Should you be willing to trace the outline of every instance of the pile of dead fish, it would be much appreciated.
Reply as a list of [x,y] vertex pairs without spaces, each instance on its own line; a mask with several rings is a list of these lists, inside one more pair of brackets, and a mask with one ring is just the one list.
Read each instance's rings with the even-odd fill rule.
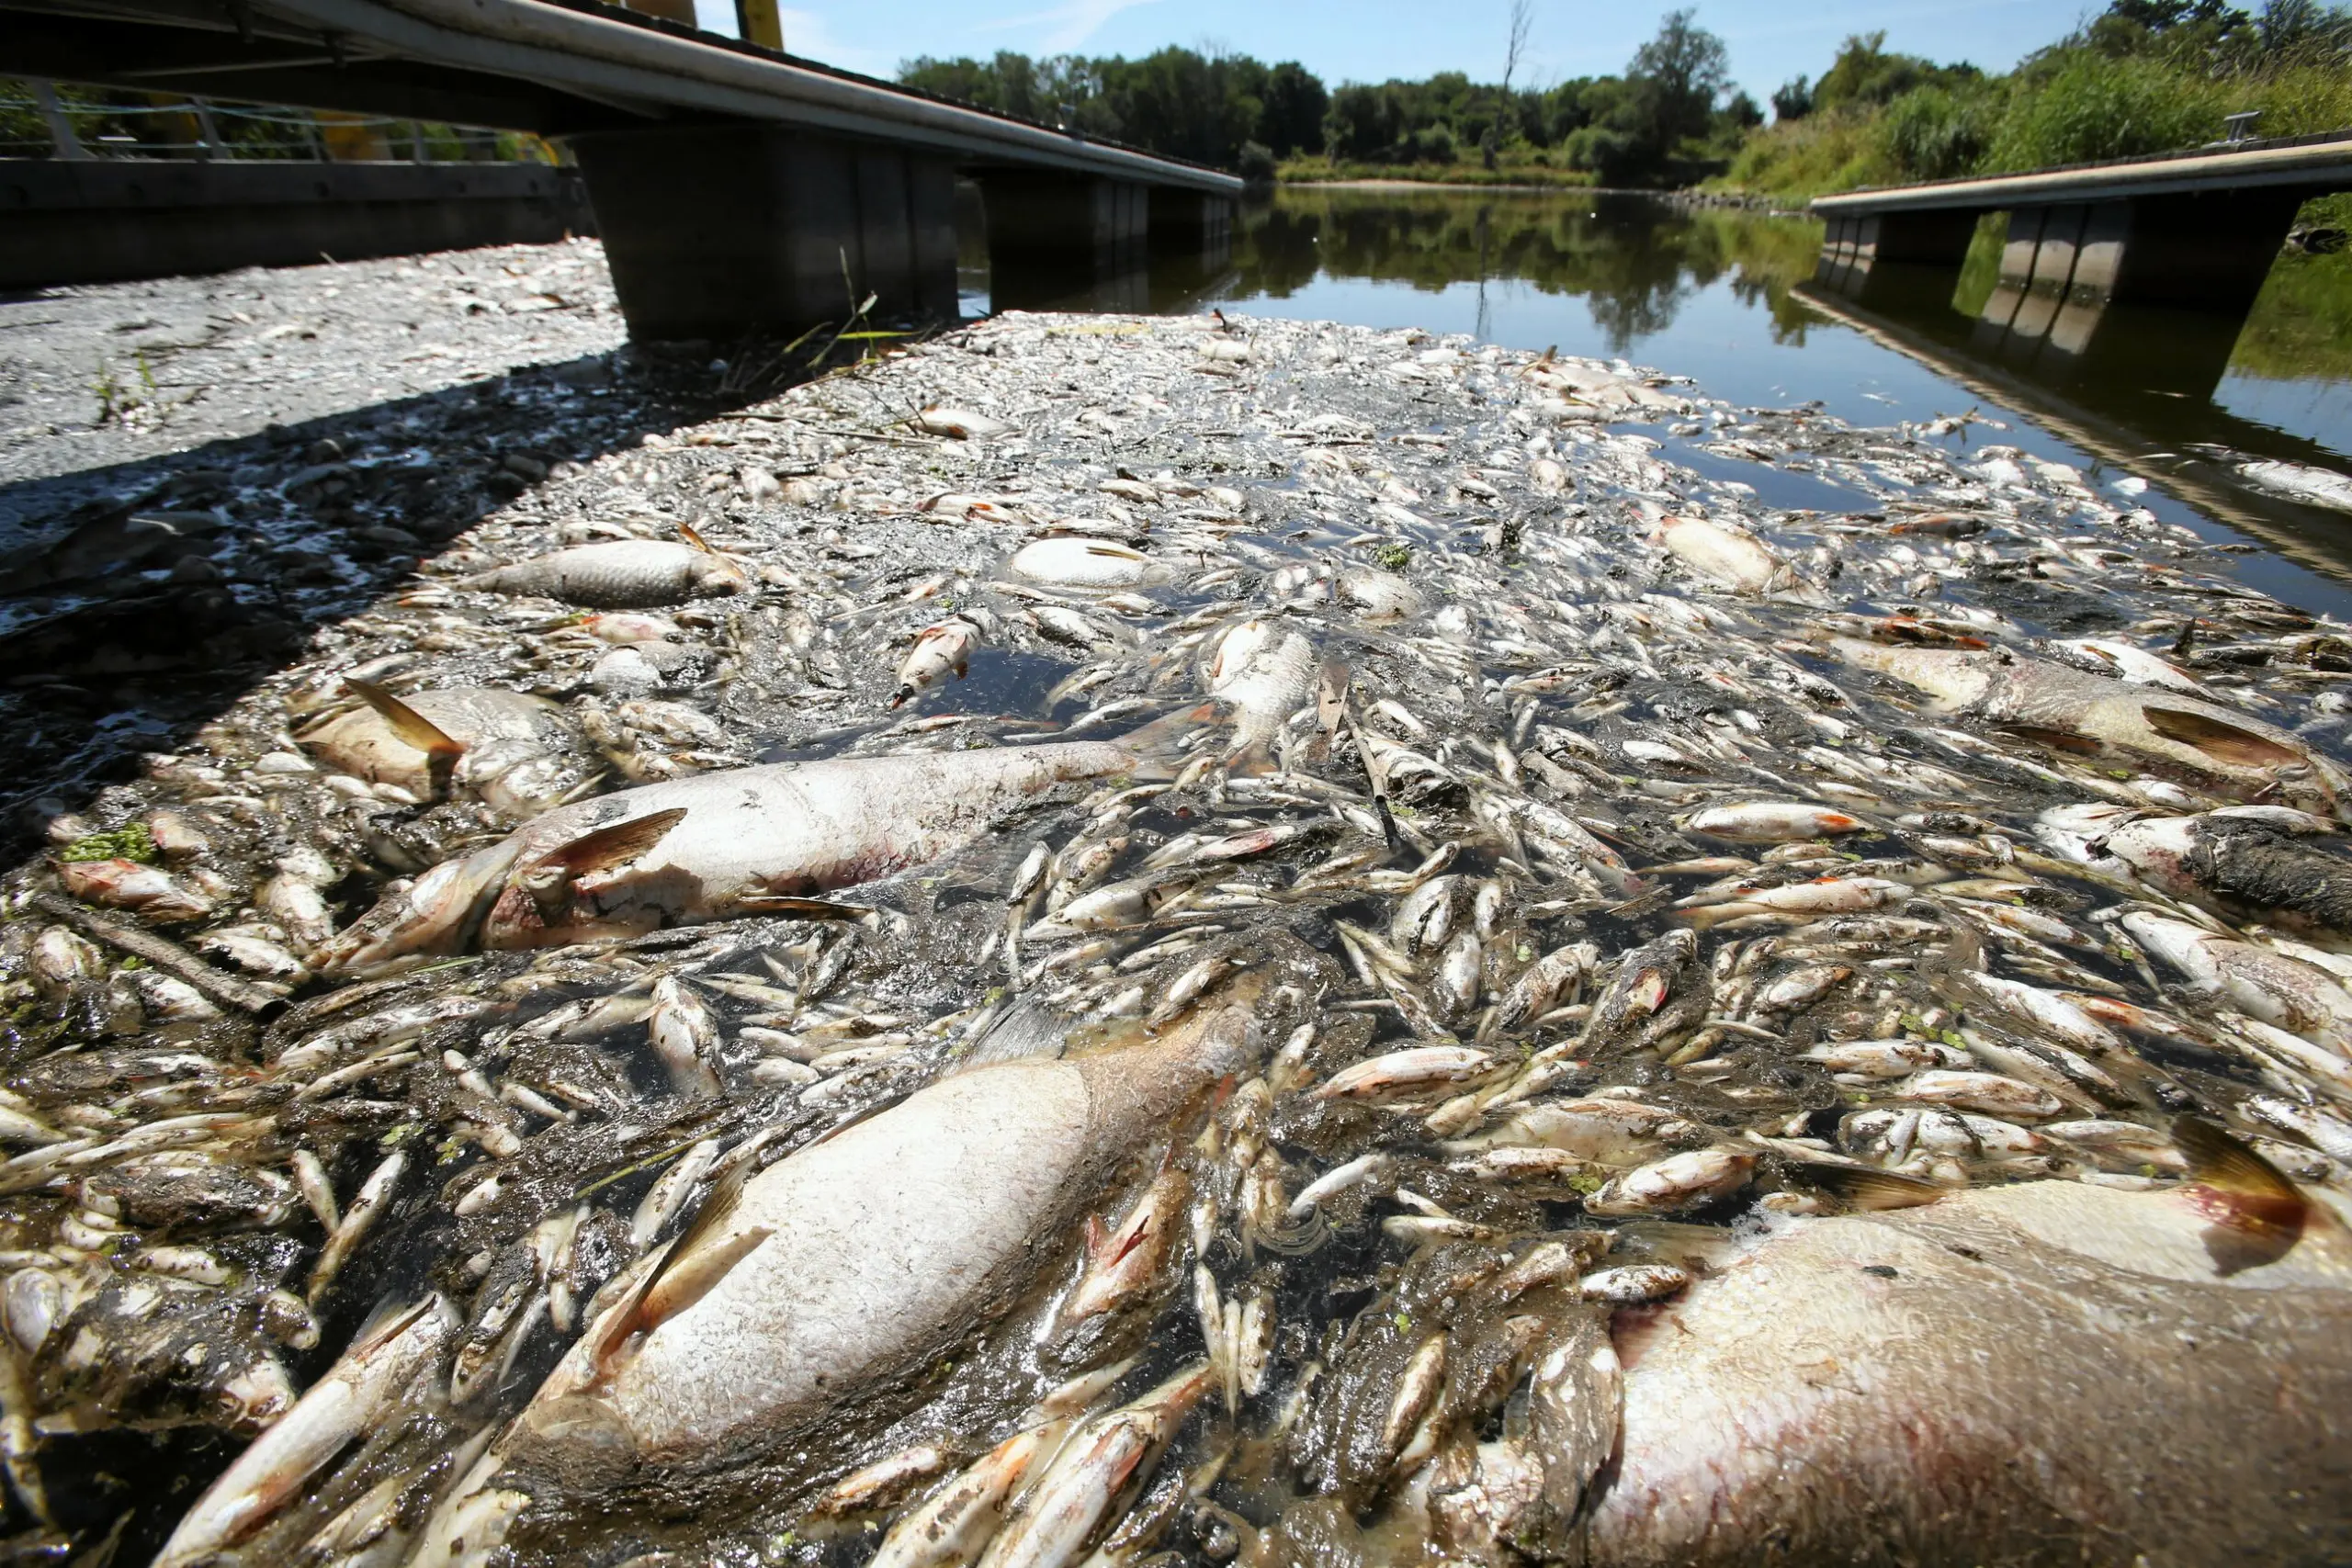
[[[1312,323],[1008,317],[540,482],[126,786],[103,791],[7,883],[0,1431],[16,1536],[61,1555],[111,1541],[172,1563],[1178,1563],[2335,1561],[2352,1551],[2341,1478],[2352,1365],[2352,863],[2344,848],[2352,635],[2245,587],[2220,556],[2075,469],[2002,449],[1720,403],[1634,368]],[[1788,472],[1853,494],[1849,512],[1775,512],[1758,502]]]

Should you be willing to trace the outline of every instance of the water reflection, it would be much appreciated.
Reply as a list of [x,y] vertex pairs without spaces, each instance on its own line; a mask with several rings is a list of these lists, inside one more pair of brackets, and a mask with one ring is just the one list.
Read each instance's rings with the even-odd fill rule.
[[[1192,311],[1213,305],[1375,326],[1468,333],[1512,346],[1633,360],[1693,378],[1712,394],[1746,406],[1812,403],[1855,423],[1921,423],[1977,409],[1987,417],[1943,437],[1953,444],[2000,442],[2084,467],[2097,485],[2134,475],[2149,482],[2143,503],[2219,542],[2257,540],[2272,553],[2246,560],[2241,574],[2264,590],[2309,606],[2352,614],[2352,517],[2248,490],[2233,465],[2249,455],[2352,470],[2352,255],[2281,257],[2244,329],[2199,349],[2198,322],[2153,320],[2116,340],[2134,351],[2105,365],[2058,368],[1973,344],[1974,310],[1993,289],[1998,266],[1976,258],[1956,287],[1946,275],[1903,311],[1878,314],[1811,290],[1823,229],[1812,220],[1683,206],[1637,195],[1357,187],[1287,187],[1249,214],[1230,258],[1154,256],[1147,272],[1054,293],[1025,287],[1011,294],[1025,306]],[[1783,505],[1836,506],[1838,499],[1784,489],[1770,477]],[[968,258],[967,288],[987,290],[983,244]]]
[[[1283,191],[1250,228],[1238,271],[1238,299],[1289,299],[1326,275],[1440,291],[1465,280],[1480,287],[1508,281],[1546,295],[1584,299],[1607,352],[1622,355],[1669,328],[1693,298],[1720,284],[1742,305],[1763,308],[1773,342],[1800,344],[1813,318],[1788,299],[1788,286],[1812,274],[1820,227],[1808,220],[1683,209],[1646,197],[1307,188]],[[1491,319],[1476,330],[1491,336]]]

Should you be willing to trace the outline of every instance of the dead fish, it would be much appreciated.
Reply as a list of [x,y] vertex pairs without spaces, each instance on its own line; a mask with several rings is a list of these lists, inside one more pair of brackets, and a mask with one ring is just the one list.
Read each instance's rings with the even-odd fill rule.
[[2334,832],[2335,823],[2285,807],[2230,807],[2196,816],[2154,817],[2103,804],[2053,808],[2041,818],[2037,834],[2059,852],[2100,869],[2119,869],[2174,898],[2238,919],[2257,920],[2298,931],[2352,936],[2352,860],[2308,840],[2312,834]]
[[1629,1100],[1594,1098],[1556,1101],[1540,1101],[1517,1107],[1487,1133],[1460,1145],[1472,1150],[1492,1146],[1531,1146],[1555,1149],[1597,1165],[1629,1166],[1655,1155],[1660,1144],[1690,1137],[1697,1129],[1670,1110]]
[[1427,604],[1423,594],[1406,579],[1396,573],[1367,566],[1352,566],[1336,574],[1332,590],[1340,602],[1355,607],[1368,624],[1384,624],[1410,618],[1419,614]]
[[2295,1033],[2342,1056],[2352,1056],[2352,992],[2325,970],[2264,947],[2226,937],[2183,921],[2144,911],[2125,914],[2120,922],[2136,942],[2199,986],[2220,995],[2252,1018]]
[[460,580],[460,586],[499,593],[548,596],[594,607],[632,608],[675,604],[699,598],[748,592],[752,577],[738,561],[709,547],[687,528],[684,542],[630,538],[577,546]]
[[[741,1461],[963,1339],[1032,1269],[1034,1250],[1063,1232],[1116,1165],[1221,1076],[1245,1069],[1259,1048],[1250,1016],[1270,986],[1265,971],[1250,970],[1227,994],[1161,1033],[1069,1058],[1006,1061],[956,1074],[832,1136],[806,1146],[712,1201],[682,1241],[647,1263],[548,1376],[503,1442],[505,1459],[542,1472],[594,1459],[595,1475]],[[427,1529],[421,1562],[445,1562],[482,1557],[497,1544],[497,1464],[486,1461]]]
[[1758,1156],[1750,1151],[1726,1149],[1703,1149],[1676,1154],[1614,1177],[1585,1201],[1587,1209],[1597,1214],[1619,1216],[1671,1213],[1702,1206],[1740,1190],[1749,1179]]
[[2262,459],[2237,464],[2238,473],[2257,487],[2294,500],[2352,513],[2352,478],[2330,469],[2279,459]]
[[2081,638],[2057,642],[2054,646],[2097,666],[2128,682],[2154,685],[2212,700],[2214,693],[2169,661],[2132,644],[2112,638]]
[[975,1560],[1000,1527],[1012,1496],[1025,1484],[1034,1486],[1041,1468],[1052,1461],[1068,1435],[1069,1422],[1062,1418],[1020,1431],[980,1458],[932,1497],[902,1515],[887,1534],[868,1568],[957,1568]]
[[87,861],[59,860],[54,866],[63,889],[74,898],[130,910],[153,922],[169,923],[205,919],[215,912],[217,900],[165,869],[122,858]]
[[888,705],[894,709],[952,674],[960,679],[965,675],[971,654],[980,647],[985,637],[979,625],[968,617],[957,614],[922,629],[898,671],[899,685]]
[[645,614],[619,611],[583,615],[579,622],[580,628],[602,642],[620,646],[659,642],[683,642],[687,639],[684,629],[676,623],[665,617]]
[[1287,720],[1306,704],[1317,670],[1313,644],[1275,619],[1258,617],[1234,624],[1205,644],[1199,671],[1204,691],[1231,709],[1235,730],[1234,761],[1238,771],[1254,771],[1270,763],[1273,742]]
[[506,816],[526,816],[548,809],[581,793],[596,776],[582,754],[581,739],[554,703],[525,694],[496,687],[456,687],[396,695],[370,683],[347,678],[345,683],[364,705],[313,726],[298,738],[327,768],[396,787],[421,802],[441,799],[455,791],[473,795]]
[[2218,704],[2001,652],[1982,653],[1892,647],[1849,638],[1833,638],[1831,646],[1846,661],[1884,673],[1930,694],[1944,711],[1964,711],[2033,738],[2050,738],[2063,750],[2104,749],[2188,771],[2248,794],[2286,790],[2308,795],[2334,813],[2346,783],[2338,769],[2289,732]]
[[1811,803],[1762,801],[1709,807],[1693,814],[1681,824],[1687,830],[1707,837],[1745,843],[1775,843],[1830,837],[1863,830],[1869,825],[1850,814]]
[[1697,518],[1671,516],[1660,517],[1650,536],[1650,543],[1660,546],[1698,572],[1720,585],[1758,595],[1795,587],[1798,581],[1794,570],[1749,532]]
[[1064,1568],[1080,1561],[1083,1547],[1124,1499],[1141,1488],[1158,1460],[1214,1380],[1209,1364],[1198,1363],[1182,1369],[1134,1403],[1091,1420],[1072,1432],[1032,1491],[1020,1499],[979,1561],[979,1568]]
[[934,404],[923,409],[911,422],[917,428],[929,434],[956,440],[982,439],[1012,433],[1016,427],[1008,423],[967,410],[945,405]]
[[1457,1045],[1427,1045],[1396,1051],[1348,1066],[1312,1091],[1312,1099],[1376,1099],[1419,1092],[1461,1082],[1484,1071],[1493,1060],[1487,1052]]
[[[2342,1224],[2239,1145],[2185,1137],[2199,1169],[2189,1184],[2146,1192],[2052,1180],[1982,1189],[1894,1212],[1786,1221],[1687,1291],[1669,1315],[1620,1322],[1616,1341],[1624,1373],[1618,1462],[1583,1526],[1591,1562],[1627,1565],[1906,1560],[2030,1563],[2305,1561],[2318,1541],[2344,1539],[2336,1417],[2352,1391],[2352,1260]],[[2151,1409],[2165,1412],[2161,1438],[2146,1428]]]
[[177,1568],[207,1560],[252,1533],[317,1471],[363,1432],[385,1420],[395,1404],[412,1394],[414,1382],[432,1366],[460,1323],[448,1303],[436,1296],[407,1310],[385,1315],[363,1332],[337,1363],[289,1411],[241,1454],[185,1515],[156,1561],[159,1568]]
[[1034,541],[1014,553],[1006,563],[1007,570],[1032,581],[1074,588],[1107,590],[1131,588],[1154,579],[1158,566],[1149,556],[1126,546],[1104,540],[1064,535]]
[[1173,738],[1198,722],[1190,710],[1115,741],[1074,742],[900,757],[842,759],[722,770],[628,790],[547,813],[497,844],[432,869],[407,889],[389,896],[329,945],[321,961],[335,973],[363,975],[411,955],[559,944],[760,913],[820,913],[807,899],[933,860],[974,839],[1005,810],[1066,783],[1166,770],[1159,759]]

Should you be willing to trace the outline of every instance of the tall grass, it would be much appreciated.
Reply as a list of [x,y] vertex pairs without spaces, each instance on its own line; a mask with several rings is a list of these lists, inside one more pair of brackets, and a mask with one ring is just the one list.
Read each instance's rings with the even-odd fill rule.
[[2352,68],[2336,62],[2295,62],[2261,70],[2216,72],[2154,57],[2112,57],[2087,48],[2053,51],[2009,77],[1955,86],[1928,85],[1884,104],[1850,106],[1753,130],[1716,186],[1799,199],[1837,190],[2132,156],[2196,146],[2221,138],[2229,114],[2258,109],[2257,134],[2273,138],[2352,128]]

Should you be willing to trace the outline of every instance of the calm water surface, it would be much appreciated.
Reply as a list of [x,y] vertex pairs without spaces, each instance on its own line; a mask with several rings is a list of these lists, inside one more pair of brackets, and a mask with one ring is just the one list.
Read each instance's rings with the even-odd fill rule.
[[[2235,342],[2218,383],[2192,374],[2188,390],[2164,385],[2163,356],[2151,375],[2045,385],[2029,372],[1969,357],[1968,318],[1946,308],[1881,325],[1826,313],[1802,297],[1817,255],[1821,227],[1812,220],[1679,207],[1635,195],[1289,186],[1246,215],[1229,265],[1214,268],[1157,263],[1148,276],[1034,302],[1183,312],[1207,307],[1475,336],[1516,348],[1616,358],[1693,378],[1707,393],[1743,406],[1815,403],[1854,424],[1891,424],[1979,411],[1985,420],[1943,438],[1955,446],[2006,444],[2086,468],[2096,485],[2147,480],[2141,503],[2217,541],[2249,547],[2240,570],[2250,582],[2292,602],[2352,618],[2352,515],[2269,497],[2243,485],[2229,465],[2239,457],[2279,457],[2352,472],[2352,254],[2284,257]],[[1677,462],[1736,469],[1770,506],[1839,509],[1857,500],[1816,479],[1728,463],[1675,444]],[[2152,322],[2154,342],[2178,331],[2183,362],[2201,322]],[[967,276],[976,293],[989,286],[982,272]]]

